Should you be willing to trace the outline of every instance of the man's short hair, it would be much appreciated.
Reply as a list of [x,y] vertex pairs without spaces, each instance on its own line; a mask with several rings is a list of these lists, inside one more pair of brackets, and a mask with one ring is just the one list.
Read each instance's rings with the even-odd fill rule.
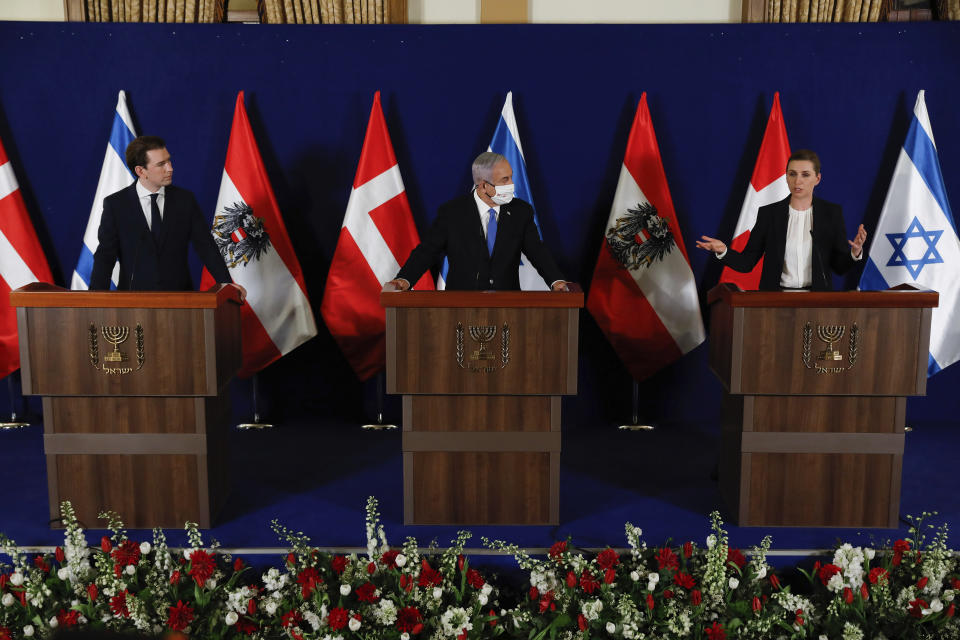
[[132,173],[136,174],[135,167],[140,166],[146,167],[147,163],[147,151],[161,149],[166,147],[164,140],[156,136],[139,136],[129,143],[126,149],[125,154],[126,163]]
[[490,151],[486,151],[477,156],[472,165],[472,173],[474,184],[479,184],[482,182],[491,182],[494,166],[501,161],[507,161],[504,155]]
[[787,167],[791,161],[808,161],[812,163],[814,168],[815,174],[821,174],[821,163],[819,157],[816,152],[808,149],[801,149],[793,152],[788,159]]

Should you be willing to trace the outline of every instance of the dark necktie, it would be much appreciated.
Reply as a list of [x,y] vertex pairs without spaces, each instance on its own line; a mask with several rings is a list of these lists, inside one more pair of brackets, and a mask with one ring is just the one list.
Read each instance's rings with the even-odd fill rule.
[[489,217],[487,229],[487,240],[488,252],[491,256],[494,248],[497,229],[497,218],[495,209],[491,208],[489,210]]
[[151,231],[156,243],[159,244],[162,225],[161,215],[158,203],[158,193],[150,193],[151,205]]

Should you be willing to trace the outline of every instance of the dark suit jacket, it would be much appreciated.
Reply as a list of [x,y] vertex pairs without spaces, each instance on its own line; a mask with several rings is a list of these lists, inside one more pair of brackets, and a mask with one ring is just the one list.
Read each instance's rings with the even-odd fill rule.
[[440,207],[436,220],[424,235],[420,244],[413,250],[397,276],[413,284],[446,254],[449,259],[449,269],[445,282],[449,290],[516,290],[520,288],[518,270],[522,251],[530,261],[548,285],[563,278],[553,259],[538,235],[532,206],[518,198],[501,206],[493,254],[489,255],[474,195],[470,193],[446,203]]
[[[785,252],[790,198],[784,200],[759,208],[755,225],[742,252],[729,249],[721,261],[735,271],[748,272],[752,270],[761,257],[765,257],[758,289],[773,291],[779,290]],[[827,274],[828,266],[841,275],[857,263],[851,256],[841,209],[839,205],[814,197],[813,202],[812,225],[812,290],[831,291],[832,285]]]
[[188,269],[187,246],[192,243],[200,259],[217,282],[232,282],[231,277],[193,194],[189,191],[171,185],[165,187],[162,230],[159,242],[155,242],[148,225],[136,191],[136,182],[105,198],[98,234],[99,244],[94,256],[94,262],[90,280],[90,289],[109,289],[110,277],[116,261],[120,262],[118,290],[193,290],[194,285]]

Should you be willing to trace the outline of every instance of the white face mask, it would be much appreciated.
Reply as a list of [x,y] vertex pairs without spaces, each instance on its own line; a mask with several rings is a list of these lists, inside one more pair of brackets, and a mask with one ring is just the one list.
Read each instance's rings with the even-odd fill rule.
[[515,190],[515,185],[513,183],[505,185],[495,185],[495,194],[489,198],[497,205],[504,205],[508,203],[513,199]]

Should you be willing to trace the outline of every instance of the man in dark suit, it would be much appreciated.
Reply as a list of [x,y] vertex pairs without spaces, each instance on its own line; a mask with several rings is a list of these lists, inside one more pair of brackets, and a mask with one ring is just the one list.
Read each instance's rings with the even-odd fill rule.
[[203,263],[218,283],[231,283],[232,279],[193,194],[172,184],[172,162],[163,140],[154,136],[140,136],[129,144],[125,152],[127,165],[138,178],[133,184],[105,198],[98,234],[98,244],[90,279],[90,289],[108,289],[114,265],[119,259],[120,270],[117,288],[121,290],[151,290],[182,291],[194,289],[187,258],[187,246],[191,243]]
[[554,291],[566,290],[566,283],[549,252],[540,239],[531,205],[513,197],[512,167],[503,155],[485,151],[474,160],[472,170],[475,187],[471,193],[457,198],[441,206],[436,219],[391,283],[405,291],[445,255],[449,258],[449,269],[445,282],[448,290],[520,290],[518,271],[522,252]]
[[847,240],[841,206],[813,196],[813,189],[821,181],[820,161],[816,153],[809,150],[798,150],[791,155],[787,165],[786,175],[790,196],[781,201],[760,208],[748,241],[742,252],[727,248],[727,244],[705,235],[695,244],[700,248],[712,251],[723,264],[738,272],[750,272],[760,259],[764,258],[759,285],[759,290],[832,290],[828,268],[839,274],[846,272],[862,259],[862,247],[866,239],[866,231],[861,223],[854,240]]

